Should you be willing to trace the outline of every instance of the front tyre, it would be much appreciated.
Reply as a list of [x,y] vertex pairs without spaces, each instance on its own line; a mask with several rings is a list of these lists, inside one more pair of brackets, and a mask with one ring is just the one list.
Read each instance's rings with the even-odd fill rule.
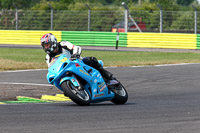
[[119,84],[117,84],[109,88],[111,89],[114,94],[115,92],[115,95],[113,99],[111,101],[116,104],[123,104],[127,102],[128,98],[128,94],[126,90],[123,85],[119,82]]
[[82,106],[86,106],[90,104],[91,99],[87,91],[82,88],[79,88],[79,89],[72,84],[71,81],[64,81],[61,85],[62,88],[65,94],[67,94],[67,95],[71,100],[77,104]]

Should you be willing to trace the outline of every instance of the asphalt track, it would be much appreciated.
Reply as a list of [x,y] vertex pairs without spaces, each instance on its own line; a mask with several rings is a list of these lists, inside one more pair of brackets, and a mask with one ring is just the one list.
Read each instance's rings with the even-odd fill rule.
[[[115,105],[110,102],[105,102],[82,107],[71,102],[65,103],[32,104],[18,104],[0,105],[0,132],[5,133],[78,133],[76,132],[85,133],[141,133],[200,133],[200,81],[200,64],[191,64],[189,65],[180,65],[145,67],[130,67],[108,68],[107,69],[115,74],[115,75],[125,86],[129,94],[129,99],[126,105]],[[46,70],[39,70],[37,71],[29,71],[7,72],[0,73],[1,78],[1,82],[29,83],[48,84],[45,78]]]

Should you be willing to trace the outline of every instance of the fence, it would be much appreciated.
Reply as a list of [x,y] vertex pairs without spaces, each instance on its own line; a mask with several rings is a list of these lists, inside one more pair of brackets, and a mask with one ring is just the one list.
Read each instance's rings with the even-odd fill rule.
[[[55,30],[70,31],[101,31],[108,32],[112,31],[113,26],[124,29],[125,21],[125,17],[127,14],[122,10],[99,11],[95,10],[70,11],[66,10],[0,10],[0,30],[52,30],[57,31]],[[163,10],[149,11],[133,10],[128,12],[136,22],[143,32],[160,32],[167,33],[165,32],[188,33],[200,33],[200,15],[198,15],[197,11],[161,11]],[[129,16],[127,27],[129,32],[138,32],[134,25]]]

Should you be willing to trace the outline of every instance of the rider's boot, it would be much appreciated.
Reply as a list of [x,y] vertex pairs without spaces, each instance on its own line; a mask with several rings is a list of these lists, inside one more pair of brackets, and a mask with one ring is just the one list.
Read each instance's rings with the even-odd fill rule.
[[104,69],[102,65],[101,67],[101,63],[100,65],[97,60],[93,60],[96,62],[96,65],[95,65],[97,69],[101,74],[103,78],[106,83],[107,86],[114,85],[114,84],[118,84],[119,82],[114,78],[112,73]]
[[114,79],[113,76],[113,74],[103,68],[103,66],[98,62],[97,58],[93,57],[85,57],[84,59],[83,57],[83,62],[88,65],[91,66],[96,69],[100,72],[103,78],[107,85],[111,83],[110,81]]
[[99,70],[103,78],[107,85],[108,86],[116,84],[120,83],[116,80],[114,79],[116,78],[114,78],[112,73],[106,70],[105,70],[102,66]]
[[102,67],[99,69],[99,71],[103,77],[104,78],[106,79],[104,80],[111,80],[113,76],[113,74],[106,70]]

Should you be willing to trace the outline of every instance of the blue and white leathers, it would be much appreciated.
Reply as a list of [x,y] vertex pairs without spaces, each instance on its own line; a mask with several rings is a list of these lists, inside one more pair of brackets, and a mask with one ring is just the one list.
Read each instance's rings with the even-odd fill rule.
[[[82,84],[85,91],[87,91],[91,99],[91,103],[105,101],[109,101],[113,99],[115,95],[111,90],[109,90],[99,71],[83,63],[82,59],[77,59],[71,60],[71,54],[68,52],[60,54],[54,57],[51,62],[48,69],[47,79],[50,84],[54,85],[62,91],[63,91],[61,84],[65,81],[70,81],[76,88],[81,87],[79,79],[84,79],[84,84]],[[100,64],[103,65],[103,61],[100,61]],[[76,78],[79,77],[78,79]]]

